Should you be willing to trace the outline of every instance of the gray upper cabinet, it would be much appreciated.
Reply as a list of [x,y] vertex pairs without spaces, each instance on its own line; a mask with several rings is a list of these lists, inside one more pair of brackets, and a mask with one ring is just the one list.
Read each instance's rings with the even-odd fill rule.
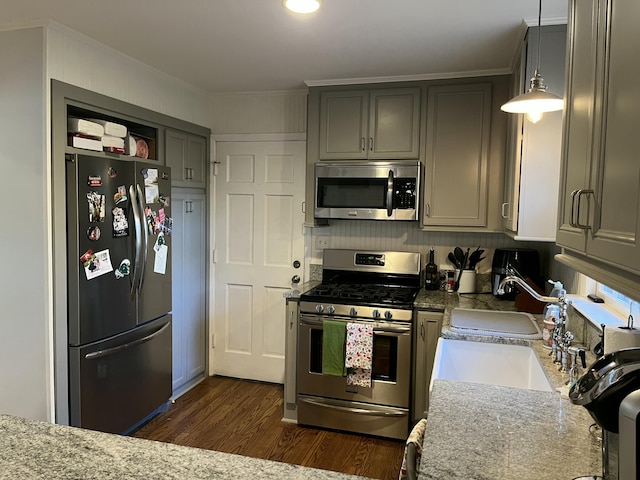
[[571,0],[569,12],[570,47],[567,68],[567,109],[565,122],[563,161],[557,244],[602,264],[612,265],[626,272],[640,273],[640,162],[637,157],[637,127],[640,123],[640,98],[637,85],[640,68],[637,63],[631,61],[640,47],[640,39],[636,33],[636,19],[640,17],[640,3],[609,0]]
[[199,188],[206,188],[206,167],[205,165],[207,142],[205,138],[178,131],[170,130],[166,130],[165,135],[165,145],[166,165],[172,168],[172,186]]
[[427,105],[424,197],[422,221],[423,226],[458,227],[487,227],[487,222],[489,178],[488,180],[491,110],[491,83],[431,86],[427,87]]
[[[562,111],[545,113],[541,120],[534,124],[520,114],[508,114],[508,138],[505,162],[505,176],[504,197],[500,212],[506,233],[517,240],[544,241],[556,241],[558,197],[548,192],[558,192],[562,145]],[[540,41],[542,74],[549,91],[563,97],[564,86],[566,25],[551,25],[542,27]],[[514,67],[511,97],[528,91],[536,65],[537,55],[538,27],[531,27],[521,45],[521,53]]]
[[363,90],[327,91],[320,94],[319,159],[324,160],[375,159],[411,159],[419,157],[420,106],[420,88],[406,88]]

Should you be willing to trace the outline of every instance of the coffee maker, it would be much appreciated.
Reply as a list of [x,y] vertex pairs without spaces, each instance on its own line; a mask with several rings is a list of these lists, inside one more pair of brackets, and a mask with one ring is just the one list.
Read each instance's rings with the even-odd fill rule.
[[609,353],[600,358],[590,366],[589,370],[573,385],[569,393],[570,402],[584,406],[602,429],[603,435],[603,453],[602,462],[604,480],[636,480],[640,471],[638,464],[637,440],[640,433],[640,348],[630,348]]
[[505,300],[513,300],[518,292],[517,288],[511,284],[505,286],[504,293],[498,294],[498,285],[503,278],[511,274],[516,274],[524,279],[528,278],[540,287],[540,265],[538,251],[533,249],[519,248],[503,248],[495,250],[492,263],[492,292],[495,297]]

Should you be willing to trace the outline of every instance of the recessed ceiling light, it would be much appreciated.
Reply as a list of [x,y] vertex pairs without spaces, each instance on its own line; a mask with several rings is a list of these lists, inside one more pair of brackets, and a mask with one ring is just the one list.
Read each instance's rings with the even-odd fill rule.
[[318,10],[321,4],[321,0],[283,0],[283,5],[288,9],[296,13],[312,13]]

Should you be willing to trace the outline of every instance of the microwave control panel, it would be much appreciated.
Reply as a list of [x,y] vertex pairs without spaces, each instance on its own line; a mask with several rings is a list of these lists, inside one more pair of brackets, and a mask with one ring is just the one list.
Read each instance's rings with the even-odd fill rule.
[[416,205],[416,178],[397,178],[394,182],[394,208],[403,209],[415,209]]

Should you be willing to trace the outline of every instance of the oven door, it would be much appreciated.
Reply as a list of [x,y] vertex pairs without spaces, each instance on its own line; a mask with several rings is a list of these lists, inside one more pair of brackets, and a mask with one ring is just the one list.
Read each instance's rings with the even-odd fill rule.
[[317,315],[301,314],[299,324],[297,381],[298,393],[319,397],[329,397],[335,399],[384,405],[409,409],[410,396],[411,350],[411,323],[371,321],[359,321],[355,323],[369,323],[374,325],[372,372],[372,387],[347,386],[346,377],[322,375],[322,353],[323,319],[350,322],[354,319]]

